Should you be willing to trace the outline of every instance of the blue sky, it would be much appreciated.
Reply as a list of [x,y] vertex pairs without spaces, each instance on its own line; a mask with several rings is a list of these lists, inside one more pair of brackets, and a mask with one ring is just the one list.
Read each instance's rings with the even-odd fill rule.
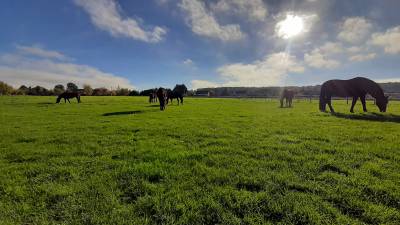
[[80,85],[89,84],[95,87],[105,87],[109,88],[124,87],[143,89],[162,86],[171,87],[178,83],[184,83],[193,88],[221,86],[258,86],[311,85],[335,78],[344,79],[356,76],[365,76],[378,81],[400,81],[400,13],[400,0],[290,0],[286,1],[268,0],[148,0],[144,1],[118,0],[38,0],[34,1],[12,0],[2,0],[0,6],[0,79],[15,86],[24,85],[40,85],[50,88],[59,83],[64,84],[71,81]]

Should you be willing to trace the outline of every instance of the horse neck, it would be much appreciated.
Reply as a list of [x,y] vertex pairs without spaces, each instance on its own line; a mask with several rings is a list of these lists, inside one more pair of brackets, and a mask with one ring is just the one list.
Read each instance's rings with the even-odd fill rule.
[[373,97],[376,99],[379,99],[384,97],[384,93],[382,89],[378,84],[374,83],[372,83],[368,88],[368,93]]

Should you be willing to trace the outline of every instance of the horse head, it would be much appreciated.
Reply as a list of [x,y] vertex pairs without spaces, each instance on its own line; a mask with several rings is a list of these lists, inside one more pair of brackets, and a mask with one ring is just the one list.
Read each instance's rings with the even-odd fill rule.
[[381,113],[382,112],[386,112],[388,101],[389,103],[389,96],[384,96],[380,98],[376,98],[376,104],[378,107]]
[[59,95],[56,101],[56,103],[60,103],[61,97],[62,99],[61,95]]

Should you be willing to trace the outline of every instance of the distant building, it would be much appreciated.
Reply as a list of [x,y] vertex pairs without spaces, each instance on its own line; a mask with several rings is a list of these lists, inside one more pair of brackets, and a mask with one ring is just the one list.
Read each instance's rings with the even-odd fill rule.
[[210,97],[211,95],[210,91],[203,90],[199,90],[195,92],[194,96],[197,97]]

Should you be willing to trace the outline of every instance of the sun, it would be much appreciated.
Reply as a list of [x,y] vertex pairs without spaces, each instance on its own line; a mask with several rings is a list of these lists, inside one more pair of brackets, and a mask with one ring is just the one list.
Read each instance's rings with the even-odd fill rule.
[[303,32],[304,28],[304,19],[300,16],[289,14],[287,14],[285,19],[281,21],[276,24],[276,31],[279,37],[281,37],[285,39],[289,39],[294,37],[298,35]]

